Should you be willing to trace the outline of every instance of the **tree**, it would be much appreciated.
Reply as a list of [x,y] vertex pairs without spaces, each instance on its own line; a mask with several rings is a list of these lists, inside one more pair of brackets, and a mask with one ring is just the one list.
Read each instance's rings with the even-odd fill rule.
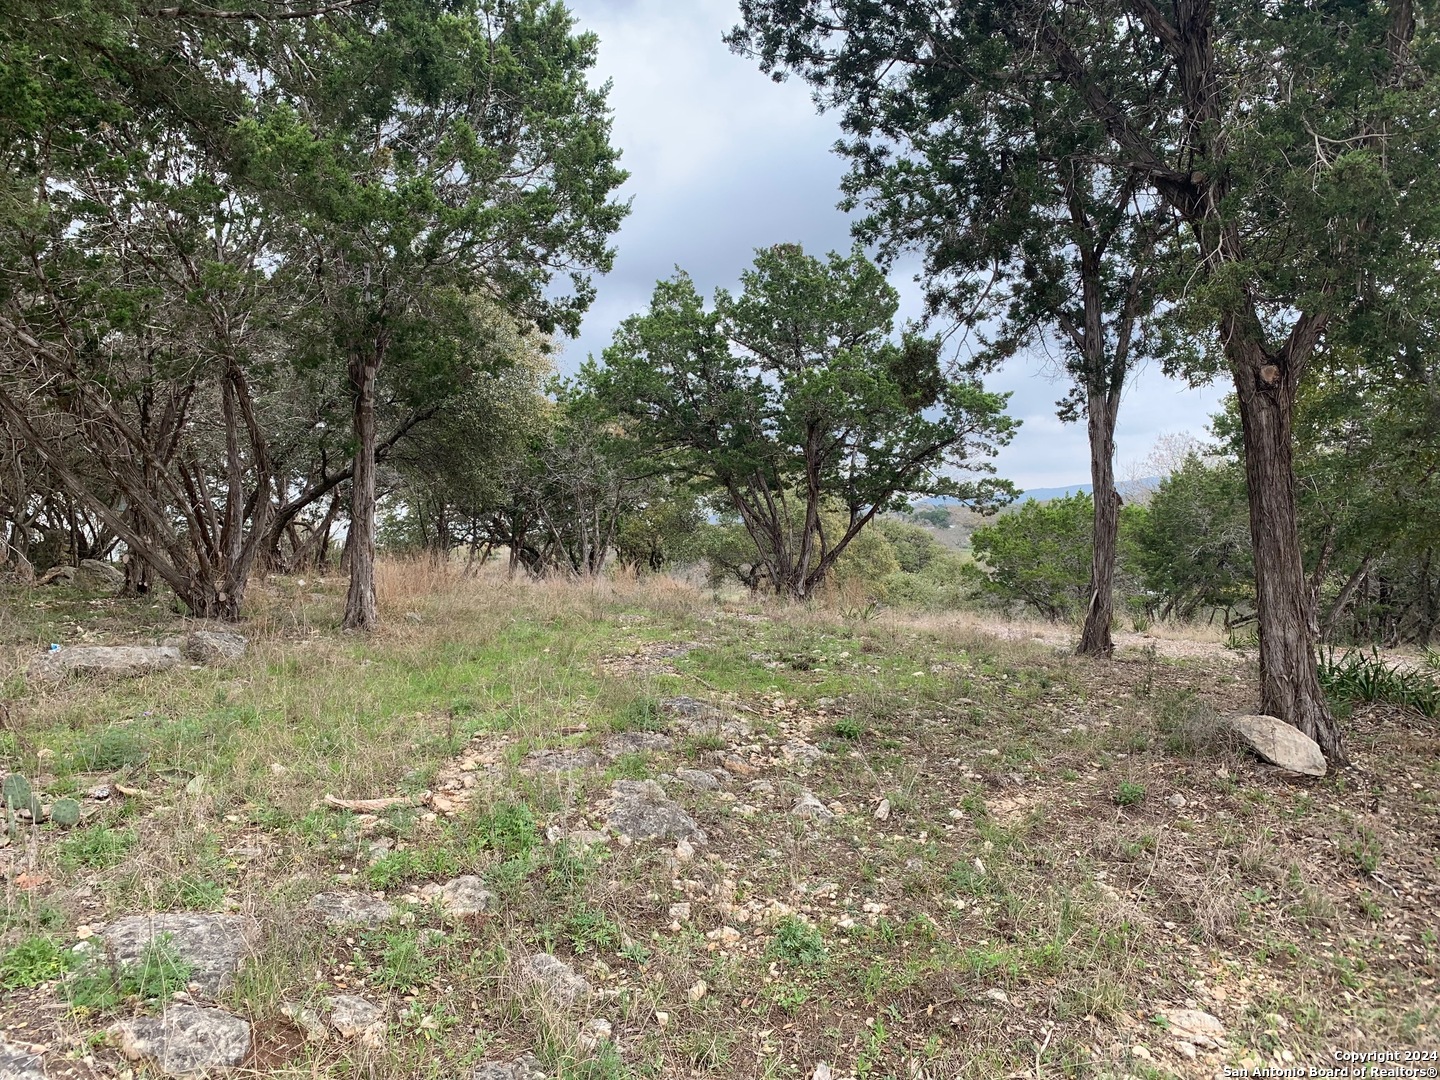
[[1291,427],[1295,400],[1318,343],[1363,318],[1405,327],[1410,299],[1431,289],[1437,228],[1435,68],[1440,61],[1432,19],[1420,26],[1410,0],[1310,5],[1219,4],[1216,0],[1176,0],[1168,13],[1148,0],[983,1],[961,5],[879,0],[742,0],[743,27],[735,35],[773,72],[798,71],[816,86],[821,99],[859,113],[872,105],[868,88],[924,80],[949,81],[957,107],[975,86],[1066,88],[1106,134],[1099,160],[1134,177],[1188,230],[1186,287],[1170,294],[1191,330],[1208,328],[1236,386],[1242,420],[1260,625],[1260,707],[1316,739],[1332,763],[1345,763],[1342,740],[1317,681],[1309,591],[1300,554]]
[[1007,604],[1024,604],[1051,621],[1069,619],[1086,609],[1094,514],[1090,495],[1078,494],[1044,502],[1029,500],[972,534],[972,549],[989,573],[988,589]]
[[[382,369],[402,347],[422,359],[439,321],[463,311],[463,294],[487,296],[518,321],[573,334],[594,293],[587,273],[608,270],[614,255],[607,242],[629,208],[610,197],[626,177],[609,142],[608,87],[592,88],[586,80],[598,46],[593,34],[577,34],[565,6],[548,0],[470,0],[440,9],[422,0],[390,0],[353,9],[345,18],[297,23],[287,49],[305,62],[278,68],[275,101],[239,135],[247,177],[285,205],[305,226],[290,256],[311,265],[325,291],[326,333],[345,369],[351,398],[354,450],[349,543],[351,576],[344,621],[346,628],[368,630],[376,624],[374,585],[377,395]],[[569,295],[554,287],[557,272],[569,275]]]
[[[992,472],[985,459],[1009,439],[1015,424],[1003,414],[1004,397],[985,392],[976,379],[945,380],[940,372],[939,341],[907,332],[898,343],[891,339],[899,299],[878,268],[859,254],[813,259],[794,244],[760,250],[738,297],[719,289],[710,311],[684,272],[657,285],[649,311],[623,323],[601,366],[588,364],[582,377],[623,418],[636,438],[672,465],[678,475],[720,493],[739,516],[757,551],[757,572],[776,593],[798,600],[811,596],[852,541],[878,513],[904,509],[907,495],[953,496],[984,505],[1007,493],[1010,485],[990,479],[961,482],[943,474],[945,469]],[[827,509],[840,514],[833,527],[824,519]]]

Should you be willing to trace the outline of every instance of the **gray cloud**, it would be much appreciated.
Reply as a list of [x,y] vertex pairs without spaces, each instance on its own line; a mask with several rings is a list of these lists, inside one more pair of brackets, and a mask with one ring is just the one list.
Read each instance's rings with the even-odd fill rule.
[[[833,117],[818,115],[803,84],[772,82],[751,62],[728,52],[720,37],[739,17],[731,0],[569,0],[580,27],[600,36],[599,77],[613,81],[614,139],[632,176],[623,193],[634,198],[633,210],[616,240],[618,254],[614,272],[597,282],[598,296],[577,340],[565,343],[560,367],[572,373],[588,354],[599,355],[623,318],[645,309],[655,282],[682,267],[705,293],[734,284],[758,247],[794,241],[817,253],[850,248],[849,219],[835,208],[844,165],[830,150],[839,133]],[[998,471],[1024,488],[1058,486],[1088,481],[1088,452],[1083,425],[1060,425],[1053,404],[1064,392],[1063,384],[1043,377],[1041,360],[1018,361],[986,381],[994,389],[1012,391],[1011,412],[1025,424],[997,460]],[[1117,472],[1123,479],[1163,432],[1201,432],[1222,398],[1219,390],[1190,391],[1151,368],[1137,375],[1122,407],[1117,438]],[[918,291],[902,268],[894,276],[907,318],[919,315]]]

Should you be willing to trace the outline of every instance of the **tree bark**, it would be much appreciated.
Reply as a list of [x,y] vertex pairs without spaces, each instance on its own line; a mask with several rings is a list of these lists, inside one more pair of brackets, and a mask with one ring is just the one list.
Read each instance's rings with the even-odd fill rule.
[[343,624],[345,630],[373,631],[378,625],[375,585],[376,426],[375,407],[379,360],[377,354],[366,351],[352,355],[349,365],[349,376],[354,397],[353,412],[353,427],[356,446],[351,496],[350,531],[348,547],[350,576]]
[[1113,592],[1118,543],[1120,500],[1114,480],[1114,434],[1118,412],[1119,396],[1092,391],[1089,396],[1087,415],[1094,512],[1093,545],[1088,605],[1077,654],[1097,658],[1110,658],[1114,649],[1111,628],[1114,613]]
[[[1242,423],[1258,609],[1261,712],[1281,718],[1316,741],[1331,764],[1348,765],[1340,731],[1332,716],[1319,683],[1314,645],[1318,636],[1299,540],[1291,435],[1294,382],[1281,367],[1254,347],[1232,341],[1230,348]],[[1237,356],[1242,351],[1255,352],[1256,356]]]

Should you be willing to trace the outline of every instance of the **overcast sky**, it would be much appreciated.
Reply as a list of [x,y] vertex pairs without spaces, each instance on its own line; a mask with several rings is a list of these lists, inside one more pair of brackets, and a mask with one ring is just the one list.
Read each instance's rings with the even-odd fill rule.
[[[849,218],[836,209],[844,163],[830,151],[839,133],[835,117],[817,113],[803,84],[774,84],[750,61],[731,53],[720,38],[738,18],[735,0],[568,0],[581,26],[601,37],[598,77],[613,80],[614,139],[632,176],[623,193],[634,198],[632,211],[616,240],[618,255],[613,273],[598,281],[598,296],[576,341],[566,341],[560,367],[570,373],[590,354],[600,355],[621,320],[646,308],[654,283],[682,266],[707,296],[719,285],[733,288],[758,247],[797,241],[813,254],[850,249]],[[991,389],[1014,391],[1009,411],[1024,424],[997,462],[999,473],[1027,489],[1088,482],[1088,452],[1083,424],[1061,425],[1053,409],[1065,386],[1042,375],[1043,359],[1018,360],[986,382]],[[1151,368],[1135,378],[1121,409],[1117,439],[1117,476],[1128,478],[1162,433],[1191,432],[1199,436],[1221,400],[1220,388],[1190,391]],[[909,271],[897,270],[892,280],[905,298],[901,316],[919,316],[918,291]]]

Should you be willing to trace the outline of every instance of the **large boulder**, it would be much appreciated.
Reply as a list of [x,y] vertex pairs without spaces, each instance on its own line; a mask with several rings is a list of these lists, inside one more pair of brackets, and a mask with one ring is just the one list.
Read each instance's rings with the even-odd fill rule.
[[1327,763],[1318,744],[1297,729],[1277,718],[1266,715],[1240,715],[1231,720],[1231,725],[1244,742],[1262,759],[1288,771],[1307,776],[1322,777],[1327,774]]
[[48,652],[34,659],[27,668],[27,679],[44,683],[59,683],[69,677],[120,678],[134,677],[167,670],[178,665],[182,659],[179,649],[167,646],[75,646]]
[[203,628],[189,632],[179,643],[180,650],[186,658],[196,663],[207,664],[239,659],[244,656],[249,642],[244,636],[229,630],[214,628]]
[[123,572],[111,564],[96,559],[87,559],[81,561],[74,575],[73,582],[78,587],[95,591],[118,592],[124,585],[125,577]]

